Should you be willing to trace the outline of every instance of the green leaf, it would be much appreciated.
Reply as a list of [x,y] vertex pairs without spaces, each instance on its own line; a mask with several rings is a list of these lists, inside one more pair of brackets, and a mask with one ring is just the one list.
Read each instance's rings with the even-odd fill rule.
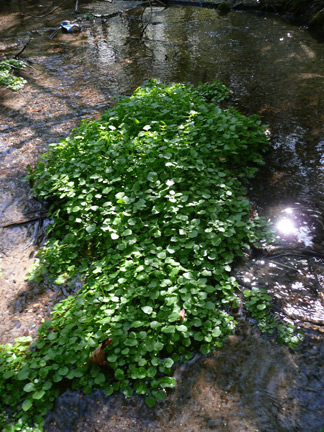
[[168,321],[171,322],[179,321],[180,317],[178,312],[172,312],[168,317]]
[[[67,279],[66,275],[63,274],[63,275],[58,276],[55,281],[56,284],[60,285],[65,283]],[[55,337],[54,333],[52,333],[48,336],[54,339]]]
[[198,327],[200,327],[202,325],[202,321],[198,318],[194,318],[192,322],[192,325]]
[[29,399],[25,399],[22,405],[22,409],[26,412],[27,411],[32,407],[33,403],[32,399],[28,398]]
[[30,369],[27,367],[23,368],[18,374],[17,379],[20,380],[24,380],[28,377],[30,373]]
[[170,254],[174,254],[176,252],[176,248],[170,247],[172,246],[167,246],[167,250]]
[[32,398],[38,400],[40,399],[45,395],[45,391],[43,389],[38,391],[37,391],[33,393],[32,397],[34,397]]
[[175,387],[177,383],[175,379],[172,377],[164,377],[160,379],[160,384],[161,388],[171,388]]
[[127,340],[126,338],[125,345],[126,345],[130,347],[133,347],[138,345],[138,341],[136,339],[132,339],[128,338]]
[[194,238],[198,236],[198,231],[196,230],[191,231],[193,232],[189,232],[188,237],[190,238]]
[[155,351],[161,351],[164,346],[164,344],[158,341],[153,343],[153,347]]
[[124,192],[120,192],[115,195],[115,196],[117,200],[122,199],[125,195],[125,193]]
[[153,329],[156,329],[161,327],[161,323],[157,321],[153,321],[150,323],[150,327]]
[[156,182],[156,181],[158,177],[156,173],[154,172],[149,172],[147,176],[147,179],[151,182]]
[[26,392],[31,392],[35,390],[35,384],[31,382],[25,385],[23,390]]
[[154,309],[150,306],[143,306],[145,307],[141,307],[141,308],[144,313],[149,315],[152,314],[153,310]]
[[89,225],[86,227],[86,231],[89,233],[93,233],[96,229],[96,226],[94,225]]
[[161,390],[154,390],[153,389],[152,394],[156,399],[156,400],[160,401],[164,401],[166,399],[166,395],[165,391]]
[[162,326],[161,331],[164,333],[171,334],[169,333],[174,333],[176,327],[172,325],[170,325],[168,326],[163,327]]
[[144,321],[142,321],[136,320],[138,321],[134,321],[132,324],[132,327],[136,328],[141,327],[144,325]]
[[152,366],[150,366],[147,370],[147,376],[151,378],[153,378],[155,375],[156,377],[157,371],[156,367]]
[[15,371],[11,370],[7,371],[3,374],[3,377],[5,380],[11,378],[15,373]]
[[173,359],[169,358],[166,358],[164,361],[164,366],[168,368],[171,368],[174,363]]
[[113,363],[116,362],[118,357],[116,356],[118,355],[112,354],[111,354],[107,356],[107,359],[108,361]]
[[172,277],[177,275],[181,269],[179,268],[175,268],[170,272],[170,276]]
[[175,327],[177,328],[176,329],[181,332],[185,332],[189,329],[184,325],[179,325]]
[[154,407],[156,404],[157,403],[156,398],[152,397],[154,396],[149,396],[147,397],[146,397],[145,401],[146,405],[150,408]]
[[160,251],[157,255],[157,257],[161,259],[165,259],[166,258],[166,254],[163,250],[161,253]]
[[100,385],[106,382],[106,378],[104,374],[103,373],[99,373],[95,378],[94,380],[95,384]]
[[266,309],[267,305],[263,303],[264,304],[261,304],[257,305],[257,309],[259,310],[263,310]]
[[[56,339],[58,335],[57,334],[56,332],[52,332],[50,333],[49,333],[47,338],[48,340],[52,340]],[[56,283],[58,283],[57,281],[56,279]]]
[[68,373],[69,369],[65,366],[61,368],[60,368],[58,372],[59,372],[60,375],[64,376]]
[[217,327],[213,330],[212,335],[214,337],[219,337],[222,333],[219,327]]

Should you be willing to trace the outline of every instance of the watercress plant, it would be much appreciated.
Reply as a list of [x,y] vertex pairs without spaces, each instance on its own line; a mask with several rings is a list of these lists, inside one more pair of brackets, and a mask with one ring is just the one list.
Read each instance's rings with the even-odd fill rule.
[[[72,284],[75,277],[84,279],[83,288],[55,306],[52,318],[44,323],[29,348],[25,339],[0,347],[0,399],[7,415],[16,417],[18,423],[7,426],[6,431],[34,423],[34,427],[41,429],[44,416],[65,384],[89,394],[95,388],[100,388],[108,395],[120,390],[129,398],[135,393],[145,395],[148,407],[165,398],[167,390],[177,385],[171,371],[174,363],[189,360],[198,349],[203,355],[222,345],[222,340],[232,333],[236,323],[232,313],[239,300],[237,283],[231,274],[233,264],[250,246],[266,236],[265,223],[259,217],[250,218],[250,205],[242,185],[256,170],[267,144],[267,138],[257,116],[246,117],[232,108],[222,109],[218,104],[230,91],[216,80],[212,85],[162,84],[150,80],[137,89],[132,96],[123,98],[97,120],[83,122],[73,135],[50,146],[49,150],[28,177],[38,198],[48,202],[52,221],[48,232],[49,238],[28,278],[39,282],[45,275],[57,284]],[[88,360],[104,340],[110,340],[105,349],[106,368]]]
[[0,85],[3,85],[13,90],[19,90],[24,87],[27,81],[23,78],[15,75],[12,73],[16,70],[24,69],[26,65],[23,61],[14,59],[5,60],[0,62]]

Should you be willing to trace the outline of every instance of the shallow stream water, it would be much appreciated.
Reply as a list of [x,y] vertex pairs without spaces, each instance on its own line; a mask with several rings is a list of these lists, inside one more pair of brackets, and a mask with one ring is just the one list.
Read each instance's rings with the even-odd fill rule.
[[[265,287],[274,296],[276,311],[283,319],[304,328],[306,339],[294,352],[263,337],[242,315],[237,331],[222,348],[206,357],[199,356],[174,370],[180,384],[167,402],[150,411],[140,398],[128,400],[119,396],[105,398],[98,392],[89,396],[68,391],[59,398],[46,423],[46,431],[201,431],[320,432],[324,424],[324,226],[324,45],[313,39],[305,29],[295,27],[276,16],[235,12],[223,16],[211,9],[184,7],[143,9],[134,2],[80,2],[80,15],[73,14],[74,2],[68,2],[51,14],[52,2],[29,2],[3,0],[0,6],[0,56],[11,57],[27,44],[22,56],[30,65],[23,73],[29,83],[17,93],[1,88],[0,161],[1,167],[0,190],[0,264],[3,270],[0,288],[0,343],[12,342],[17,335],[34,335],[38,326],[48,315],[54,303],[69,294],[65,288],[25,283],[24,276],[34,260],[43,227],[48,221],[42,219],[42,208],[33,198],[28,184],[23,182],[27,164],[34,164],[49,143],[67,135],[82,119],[95,117],[113,103],[113,96],[119,93],[129,94],[148,77],[168,81],[188,81],[194,83],[218,78],[232,89],[232,104],[246,114],[258,113],[268,126],[272,144],[265,165],[247,190],[255,205],[256,211],[272,220],[280,239],[267,255],[255,255],[237,268],[236,275],[241,285]],[[58,33],[50,39],[62,20],[79,18],[83,31],[75,34]],[[127,11],[111,17],[117,11]]]

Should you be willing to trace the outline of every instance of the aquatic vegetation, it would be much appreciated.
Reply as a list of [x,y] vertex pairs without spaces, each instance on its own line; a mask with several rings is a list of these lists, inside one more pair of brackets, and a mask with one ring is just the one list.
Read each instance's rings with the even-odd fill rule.
[[[252,245],[272,236],[266,222],[258,217],[250,218],[251,205],[245,195],[244,182],[256,172],[269,141],[257,116],[246,117],[232,108],[222,109],[219,105],[229,93],[228,89],[216,81],[210,85],[162,84],[150,80],[137,89],[131,97],[123,97],[98,120],[86,121],[69,137],[51,145],[49,150],[28,177],[38,198],[48,202],[53,223],[48,230],[49,238],[28,278],[39,282],[45,276],[57,284],[71,284],[77,275],[84,280],[83,288],[55,306],[52,318],[40,326],[37,339],[20,338],[15,344],[0,347],[0,401],[6,415],[16,418],[16,425],[8,424],[4,430],[29,430],[26,424],[41,429],[44,417],[63,388],[82,389],[87,395],[95,388],[100,388],[108,395],[120,390],[129,398],[135,393],[146,396],[146,403],[150,407],[165,399],[168,390],[177,385],[171,371],[175,363],[188,360],[199,350],[203,355],[222,345],[222,341],[235,329],[234,311],[241,300],[238,284],[231,274],[233,264]],[[262,314],[262,321],[271,301],[262,291],[245,292],[247,308]]]
[[24,87],[27,81],[24,78],[16,76],[13,73],[15,69],[20,70],[26,67],[24,62],[19,60],[13,59],[5,60],[0,63],[0,84],[9,88],[13,90],[19,90]]

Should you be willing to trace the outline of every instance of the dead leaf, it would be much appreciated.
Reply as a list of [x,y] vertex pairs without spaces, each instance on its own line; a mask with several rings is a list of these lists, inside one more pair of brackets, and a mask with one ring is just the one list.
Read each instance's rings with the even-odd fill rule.
[[111,338],[107,338],[97,347],[90,357],[88,363],[94,363],[99,365],[99,366],[108,368],[109,364],[107,363],[105,354],[103,350],[108,346],[111,344],[112,340]]

